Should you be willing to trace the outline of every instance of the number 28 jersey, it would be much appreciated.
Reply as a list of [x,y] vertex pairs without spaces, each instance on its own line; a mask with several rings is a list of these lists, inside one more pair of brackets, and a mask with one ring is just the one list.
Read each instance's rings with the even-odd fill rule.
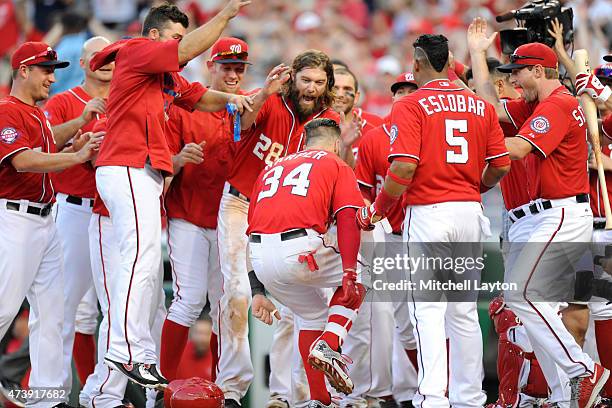
[[435,80],[429,82],[415,92],[404,97],[393,105],[391,120],[389,161],[398,160],[416,162],[417,166],[412,182],[403,199],[406,205],[423,205],[454,201],[481,201],[479,187],[482,173],[487,161],[491,166],[498,167],[511,165],[505,144],[503,133],[493,106],[475,95],[460,88],[446,80]]
[[310,120],[316,118],[329,118],[339,123],[340,119],[338,114],[331,109],[325,108],[315,113],[300,123],[292,108],[291,104],[278,94],[274,94],[267,99],[258,114],[254,124],[251,128],[242,132],[242,140],[237,143],[235,153],[229,173],[227,181],[241,193],[250,198],[253,187],[257,176],[266,165],[271,165],[277,159],[299,151],[303,147],[304,137],[303,127]]
[[333,153],[321,150],[307,150],[278,159],[272,166],[267,166],[258,177],[252,192],[248,216],[249,226],[246,233],[277,233],[299,228],[310,228],[320,233],[326,233],[329,224],[337,212],[345,208],[358,208],[364,205],[355,174],[351,168]]

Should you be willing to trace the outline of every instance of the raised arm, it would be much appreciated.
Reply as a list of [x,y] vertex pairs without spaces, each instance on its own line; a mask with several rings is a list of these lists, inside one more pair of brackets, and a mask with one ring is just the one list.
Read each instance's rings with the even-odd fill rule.
[[224,8],[214,17],[204,25],[199,27],[188,34],[180,41],[178,51],[179,65],[183,65],[210,48],[219,37],[228,24],[230,20],[238,14],[241,8],[251,3],[251,1],[239,0],[230,0]]
[[253,98],[252,111],[248,111],[244,113],[241,119],[241,129],[245,130],[251,127],[255,121],[258,114],[268,97],[281,91],[282,86],[290,77],[289,73],[291,68],[281,63],[271,70],[267,77],[263,87]]
[[499,120],[506,122],[511,122],[499,98],[492,82],[491,82],[486,61],[486,52],[493,42],[498,33],[494,33],[489,37],[487,37],[487,22],[483,19],[478,17],[473,20],[468,29],[467,39],[471,60],[471,65],[476,92],[480,96],[494,106]]

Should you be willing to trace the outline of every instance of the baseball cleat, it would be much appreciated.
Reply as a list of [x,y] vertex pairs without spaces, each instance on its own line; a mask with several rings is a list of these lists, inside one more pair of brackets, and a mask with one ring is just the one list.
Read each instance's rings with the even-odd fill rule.
[[0,394],[10,402],[18,407],[25,407],[26,401],[25,397],[26,393],[22,389],[20,384],[6,379],[0,379]]
[[321,402],[317,400],[311,400],[308,405],[307,408],[338,408],[339,406],[332,401],[329,405],[326,405]]
[[591,408],[598,398],[600,392],[608,379],[610,374],[609,370],[596,363],[594,365],[594,370],[593,375],[581,377],[575,377],[570,380],[571,395],[570,406],[572,408]]
[[127,364],[118,362],[105,358],[104,360],[106,365],[113,369],[117,370],[126,376],[131,381],[146,388],[161,389],[166,386],[167,380],[160,375],[158,379],[151,371],[151,367],[153,367],[153,371],[158,375],[157,371],[154,364],[136,363]]
[[314,368],[323,371],[330,384],[334,389],[347,395],[352,392],[354,385],[347,372],[346,364],[351,362],[347,358],[331,348],[326,341],[320,339],[315,341],[308,357],[308,363]]
[[289,404],[288,404],[287,400],[278,394],[274,393],[272,393],[268,402],[266,406],[266,408],[289,408]]

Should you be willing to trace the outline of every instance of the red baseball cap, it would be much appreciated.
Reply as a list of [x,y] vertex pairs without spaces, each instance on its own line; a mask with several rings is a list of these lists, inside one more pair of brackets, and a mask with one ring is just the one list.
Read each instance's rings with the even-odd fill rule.
[[394,93],[402,86],[408,84],[415,86],[413,87],[418,87],[414,79],[413,73],[411,72],[404,72],[397,77],[395,81],[391,86],[391,92]]
[[549,68],[558,68],[558,62],[557,57],[553,50],[544,44],[540,43],[529,43],[519,46],[510,56],[510,63],[503,65],[497,67],[497,70],[504,73],[511,73],[513,69],[523,68],[524,67],[538,65]]
[[211,61],[218,63],[241,63],[250,64],[248,61],[248,46],[246,42],[240,39],[232,37],[222,37],[213,45],[211,53]]
[[64,68],[69,66],[69,61],[57,61],[57,53],[48,44],[41,42],[25,42],[16,49],[11,58],[11,63],[12,69],[18,69],[20,65],[24,65],[29,66],[33,65],[44,66],[53,66],[57,68]]

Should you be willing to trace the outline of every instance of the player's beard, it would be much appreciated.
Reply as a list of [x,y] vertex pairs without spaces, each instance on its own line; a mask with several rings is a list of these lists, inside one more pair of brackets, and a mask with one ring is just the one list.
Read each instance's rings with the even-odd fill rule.
[[303,122],[307,119],[314,113],[320,111],[323,107],[323,97],[321,96],[317,97],[314,104],[310,107],[306,108],[300,104],[300,97],[299,92],[295,86],[296,85],[292,85],[289,96],[291,102],[298,117],[299,122]]

